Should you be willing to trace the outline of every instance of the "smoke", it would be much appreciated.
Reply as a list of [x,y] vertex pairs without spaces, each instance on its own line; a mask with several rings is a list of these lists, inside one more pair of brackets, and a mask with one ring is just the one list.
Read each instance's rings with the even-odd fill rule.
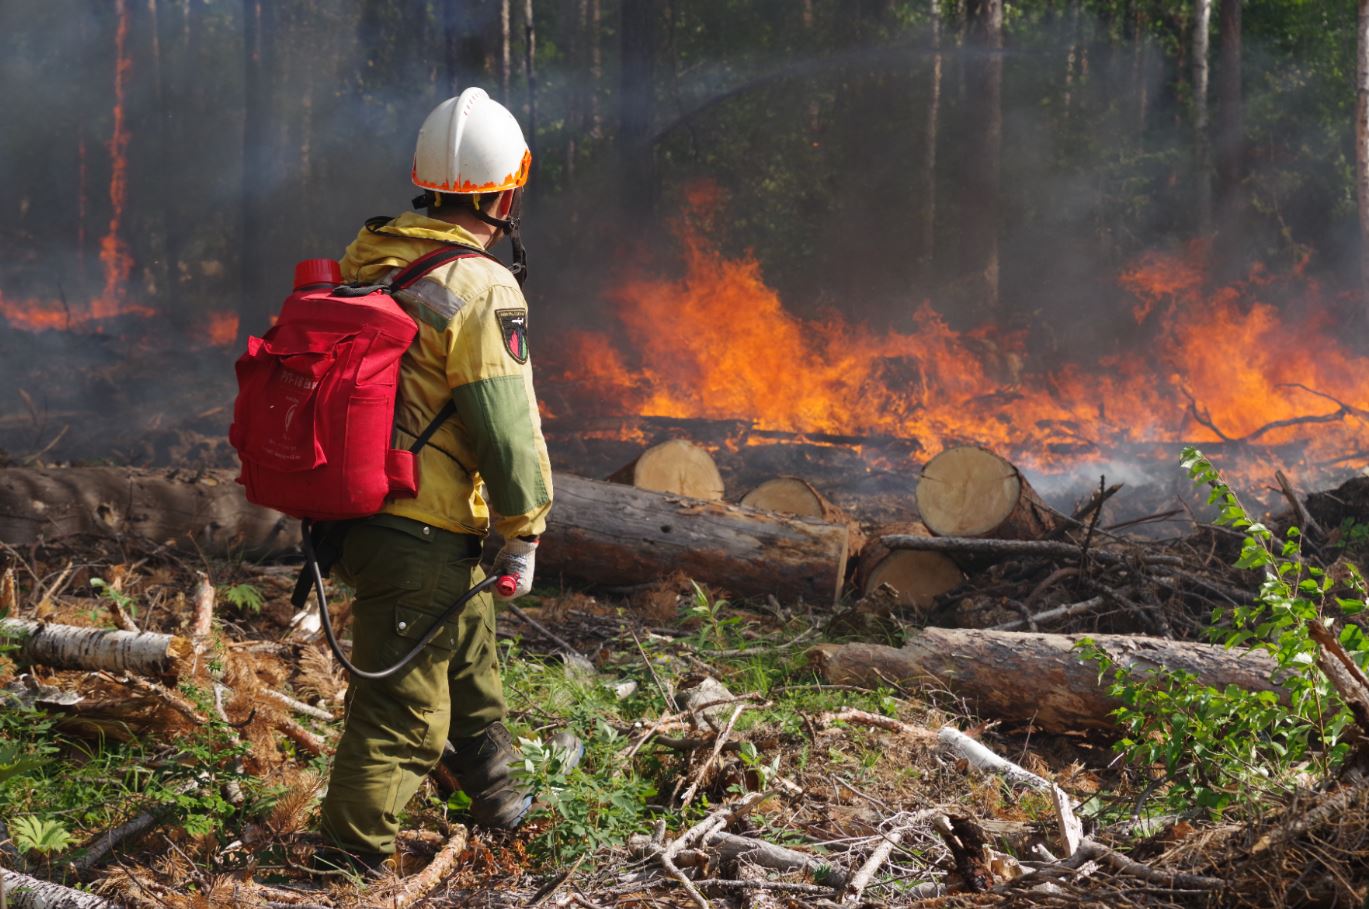
[[[675,229],[689,193],[704,183],[716,188],[716,210],[695,225],[726,255],[754,254],[789,311],[813,320],[828,313],[885,331],[914,332],[919,306],[928,301],[955,329],[970,330],[990,319],[1001,332],[1024,334],[1026,355],[1037,373],[1126,351],[1148,340],[1131,311],[1138,301],[1117,277],[1143,251],[1185,249],[1196,233],[1194,140],[1184,76],[1160,31],[1022,5],[1000,56],[984,50],[951,20],[935,46],[918,5],[883,23],[778,24],[764,6],[676,3],[657,43],[651,161],[656,208],[645,215],[616,148],[619,26],[607,12],[599,39],[600,77],[573,4],[538,5],[541,58],[536,103],[538,184],[530,188],[525,226],[533,276],[528,288],[539,361],[558,366],[538,378],[544,394],[563,400],[549,374],[573,376],[575,364],[556,363],[568,332],[594,329],[622,339],[614,290],[632,277],[677,274],[682,267]],[[135,426],[149,409],[175,416],[222,408],[197,425],[205,432],[226,424],[233,350],[204,343],[213,318],[236,313],[256,332],[284,294],[295,259],[339,254],[366,217],[407,208],[413,140],[426,113],[488,62],[468,56],[493,26],[490,4],[260,4],[258,57],[252,62],[241,4],[149,3],[127,3],[127,205],[119,230],[134,264],[122,300],[158,313],[151,321],[132,315],[101,330],[42,338],[0,327],[0,382],[7,388],[47,386],[53,408],[103,403],[103,417]],[[80,309],[102,292],[98,241],[109,223],[117,6],[103,3],[76,17],[58,4],[15,0],[0,6],[0,79],[18,89],[1,95],[0,228],[11,254],[0,268],[0,299]],[[1306,92],[1274,79],[1287,55],[1246,37],[1248,134],[1284,133],[1279,148],[1309,147],[1314,159],[1251,156],[1239,191],[1258,204],[1219,208],[1221,272],[1241,276],[1257,256],[1277,268],[1315,248],[1314,266],[1336,282],[1355,227],[1344,206],[1325,216],[1345,191],[1328,166],[1344,137],[1313,126]],[[994,59],[1002,65],[1002,124],[997,212],[980,211],[969,188],[983,178],[986,109],[982,79]],[[998,244],[1000,305],[983,299],[985,223]],[[508,105],[527,122],[527,101],[516,37]],[[101,434],[91,431],[80,449],[76,431],[54,453],[98,454]],[[0,435],[0,448],[27,451],[32,443]],[[178,382],[155,381],[170,365]]]

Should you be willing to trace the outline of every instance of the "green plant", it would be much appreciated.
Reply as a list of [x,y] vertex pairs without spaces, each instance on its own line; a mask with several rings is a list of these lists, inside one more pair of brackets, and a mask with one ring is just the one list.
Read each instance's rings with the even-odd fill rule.
[[[648,815],[647,801],[657,793],[654,784],[639,777],[629,769],[620,768],[610,773],[599,772],[591,773],[580,767],[567,769],[567,754],[535,737],[519,739],[523,762],[515,767],[515,777],[532,792],[538,803],[531,819],[542,818],[551,821],[535,833],[530,842],[530,847],[557,864],[563,864],[610,843],[619,843],[641,828]],[[611,727],[602,724],[590,744],[594,750],[613,754],[622,741]]]
[[137,612],[136,600],[132,597],[117,588],[102,578],[96,577],[90,580],[91,587],[97,590],[100,597],[113,603],[128,614],[128,616],[136,618]]
[[55,820],[28,815],[13,818],[9,825],[11,838],[16,848],[23,854],[34,852],[46,857],[64,850],[73,842],[73,837],[63,824]]
[[259,614],[265,601],[264,596],[260,589],[251,583],[242,583],[220,588],[220,594],[225,601],[239,610]]
[[730,604],[728,600],[721,598],[710,598],[707,592],[697,583],[691,580],[692,592],[690,605],[685,608],[685,616],[699,620],[699,627],[691,641],[698,649],[714,649],[723,650],[730,647],[729,632],[743,622],[739,616],[724,617],[723,612]]
[[[1209,487],[1208,504],[1217,507],[1217,523],[1240,531],[1244,540],[1236,566],[1264,573],[1255,602],[1213,612],[1210,634],[1227,645],[1266,652],[1277,664],[1271,681],[1281,686],[1287,697],[1230,686],[1220,689],[1200,684],[1192,674],[1162,670],[1138,671],[1118,663],[1090,640],[1080,643],[1083,655],[1097,663],[1110,693],[1123,703],[1114,713],[1126,734],[1115,746],[1128,762],[1149,773],[1158,766],[1163,774],[1151,784],[1162,791],[1165,811],[1199,807],[1216,816],[1235,805],[1255,809],[1265,795],[1294,789],[1309,766],[1327,774],[1345,758],[1349,746],[1341,736],[1354,720],[1328,681],[1316,667],[1317,644],[1310,636],[1308,624],[1316,619],[1331,628],[1339,617],[1363,612],[1366,590],[1363,576],[1351,565],[1334,578],[1301,558],[1301,534],[1293,527],[1282,542],[1265,526],[1253,520],[1214,466],[1194,448],[1185,448],[1181,462],[1195,483]],[[1369,652],[1360,626],[1347,622],[1338,637],[1362,666]]]

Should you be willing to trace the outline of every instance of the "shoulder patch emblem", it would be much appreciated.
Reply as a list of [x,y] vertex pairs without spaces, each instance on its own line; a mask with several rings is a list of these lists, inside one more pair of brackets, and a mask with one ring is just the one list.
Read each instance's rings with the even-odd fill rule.
[[527,334],[527,311],[523,309],[501,309],[494,312],[498,319],[505,348],[515,361],[522,364],[527,362],[529,354]]

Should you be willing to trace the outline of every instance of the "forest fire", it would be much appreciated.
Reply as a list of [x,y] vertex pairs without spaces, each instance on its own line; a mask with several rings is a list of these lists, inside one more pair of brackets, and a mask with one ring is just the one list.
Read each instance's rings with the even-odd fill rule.
[[1296,271],[1277,277],[1260,268],[1228,286],[1209,288],[1202,243],[1178,253],[1147,253],[1125,270],[1118,282],[1134,299],[1135,332],[1118,351],[1044,370],[1031,361],[1025,331],[1010,334],[991,328],[959,333],[926,301],[913,308],[911,330],[876,331],[833,313],[813,321],[793,316],[764,282],[756,260],[725,258],[696,232],[681,231],[686,271],[678,280],[638,279],[624,284],[614,296],[626,345],[603,333],[579,332],[568,346],[564,382],[574,387],[586,413],[750,421],[756,430],[916,439],[923,458],[953,444],[982,443],[1010,455],[1023,466],[1042,473],[1072,472],[1089,463],[1171,463],[1181,443],[1229,449],[1233,468],[1264,482],[1278,466],[1296,466],[1310,480],[1369,452],[1369,358],[1346,346],[1318,284]]

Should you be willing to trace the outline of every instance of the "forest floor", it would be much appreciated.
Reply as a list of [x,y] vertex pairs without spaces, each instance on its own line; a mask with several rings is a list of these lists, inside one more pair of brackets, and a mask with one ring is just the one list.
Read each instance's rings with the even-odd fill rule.
[[[80,625],[136,624],[139,629],[188,634],[210,586],[216,600],[211,634],[198,640],[195,669],[176,680],[18,666],[0,656],[0,818],[9,829],[0,866],[80,888],[129,906],[808,906],[812,905],[1041,906],[1362,906],[1369,893],[1369,787],[1312,784],[1294,800],[1211,820],[1199,813],[1156,818],[1157,783],[1119,763],[1106,740],[985,724],[944,692],[887,689],[871,691],[824,684],[805,656],[810,644],[855,638],[898,640],[902,624],[852,607],[834,616],[769,604],[732,605],[678,577],[613,596],[540,588],[497,619],[511,729],[528,743],[524,772],[542,795],[528,823],[512,836],[464,826],[464,796],[431,777],[403,812],[402,875],[370,883],[348,876],[320,880],[304,871],[317,840],[317,807],[340,722],[345,679],[325,645],[291,629],[294,568],[188,558],[161,547],[102,541],[67,542],[0,554],[0,571],[14,569],[6,597],[10,615]],[[942,740],[945,726],[961,731],[1067,792],[1096,851],[1072,863],[1048,862],[1044,852],[1062,854],[1051,794],[975,770]],[[583,764],[569,773],[539,744],[561,729],[574,730],[588,745]],[[345,641],[348,607],[344,594],[334,612]]]

